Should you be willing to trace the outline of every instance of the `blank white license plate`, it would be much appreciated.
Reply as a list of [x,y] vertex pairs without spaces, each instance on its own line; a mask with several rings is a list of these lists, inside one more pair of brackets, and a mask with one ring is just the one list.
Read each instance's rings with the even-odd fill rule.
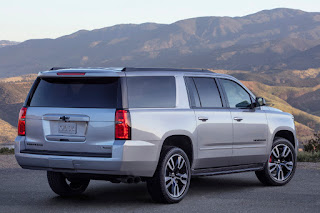
[[58,132],[60,133],[75,134],[76,134],[77,130],[77,126],[76,123],[65,122],[63,123],[59,123],[58,126]]

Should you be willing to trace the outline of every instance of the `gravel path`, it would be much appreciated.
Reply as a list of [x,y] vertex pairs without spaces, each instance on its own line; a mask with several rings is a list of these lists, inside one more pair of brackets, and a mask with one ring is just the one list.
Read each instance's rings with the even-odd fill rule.
[[14,156],[15,155],[0,155],[0,169],[15,168],[20,168],[20,167],[17,162]]

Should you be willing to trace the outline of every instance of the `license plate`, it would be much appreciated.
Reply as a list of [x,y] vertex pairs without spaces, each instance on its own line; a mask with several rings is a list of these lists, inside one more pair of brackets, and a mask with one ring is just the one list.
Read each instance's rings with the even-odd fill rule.
[[72,123],[67,122],[63,123],[59,123],[58,130],[59,133],[74,134],[76,134],[77,130],[77,128],[76,123]]

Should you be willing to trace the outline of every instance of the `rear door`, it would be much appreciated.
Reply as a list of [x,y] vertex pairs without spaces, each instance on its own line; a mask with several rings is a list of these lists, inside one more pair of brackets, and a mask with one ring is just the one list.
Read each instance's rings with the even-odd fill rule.
[[266,153],[268,130],[268,126],[266,117],[265,112],[258,107],[252,108],[252,98],[250,94],[238,83],[232,80],[228,79],[219,79],[224,90],[227,101],[230,108],[232,118],[233,126],[234,143],[233,144],[233,154],[232,165],[236,165],[257,163],[261,163],[265,161],[266,157]]
[[98,78],[68,77],[43,77],[37,79],[35,89],[31,93],[27,102],[26,131],[26,136],[25,147],[29,150],[33,150],[44,151],[64,155],[77,155],[77,153],[81,156],[107,155],[111,154],[112,147],[114,140],[114,126],[115,112],[116,108],[121,106],[121,81],[119,77],[102,77]]
[[230,159],[232,156],[232,146],[233,140],[231,115],[229,109],[225,108],[215,79],[211,77],[187,77],[186,79],[188,87],[188,91],[191,101],[190,105],[194,110],[197,122],[198,148],[198,160],[194,168],[208,168],[224,166],[228,166],[230,163]]

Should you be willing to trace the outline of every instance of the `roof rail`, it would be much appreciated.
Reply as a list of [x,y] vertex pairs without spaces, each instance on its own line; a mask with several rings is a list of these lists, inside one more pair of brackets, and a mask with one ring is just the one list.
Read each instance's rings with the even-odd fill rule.
[[[213,72],[206,69],[196,69],[188,68],[190,69],[176,68],[141,68],[133,67],[115,68],[103,68],[99,67],[101,68],[91,68],[94,69],[117,69],[120,71],[128,72],[135,71],[170,71],[187,72],[202,72],[211,73]],[[50,69],[51,71],[65,69],[69,69],[73,68],[77,69],[79,68],[71,67],[53,67]]]
[[173,71],[190,72],[208,72],[212,73],[212,72],[206,69],[191,69],[175,68],[142,68],[128,67],[124,67],[122,71],[130,72],[131,71]]

